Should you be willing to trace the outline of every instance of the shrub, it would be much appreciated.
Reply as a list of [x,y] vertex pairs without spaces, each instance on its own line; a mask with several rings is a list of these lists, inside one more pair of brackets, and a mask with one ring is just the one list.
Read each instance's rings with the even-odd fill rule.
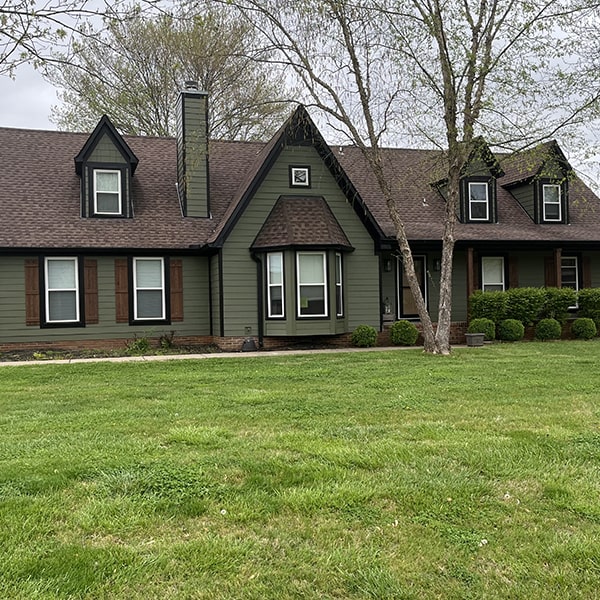
[[535,338],[543,341],[555,339],[560,339],[561,335],[561,324],[555,319],[551,318],[547,318],[539,321],[535,328]]
[[416,343],[419,333],[418,329],[414,323],[405,320],[401,320],[393,323],[390,329],[390,338],[392,343],[396,345],[412,346]]
[[504,292],[497,291],[495,292],[489,292],[475,291],[470,298],[470,312],[472,319],[483,318],[491,319],[494,323],[498,323],[505,318],[506,296]]
[[544,293],[545,299],[543,308],[539,315],[539,319],[546,318],[554,318],[564,325],[569,315],[569,307],[576,305],[577,301],[577,294],[575,290],[571,288],[545,288]]
[[496,335],[496,327],[494,321],[488,318],[477,318],[471,320],[467,329],[467,333],[485,333],[485,340],[494,340]]
[[591,339],[596,336],[597,332],[597,328],[595,323],[593,319],[584,317],[580,317],[582,318],[578,318],[573,322],[571,330],[574,336],[578,339],[582,339],[587,340]]
[[545,296],[545,292],[543,288],[537,288],[528,287],[524,288],[511,288],[505,292],[506,297],[505,316],[506,319],[515,319],[521,322],[525,325],[530,325],[537,321],[544,305]]
[[145,354],[149,352],[151,348],[150,342],[147,336],[138,337],[137,334],[134,334],[134,339],[126,341],[126,349],[127,353],[135,355],[141,354]]
[[593,319],[598,329],[600,322],[600,288],[586,288],[579,291],[578,296],[579,316]]
[[353,332],[351,337],[351,341],[354,346],[361,347],[372,347],[376,345],[377,339],[377,332],[375,328],[371,326],[367,325],[359,325]]
[[521,321],[514,319],[505,319],[499,323],[497,330],[497,338],[504,341],[519,341],[523,339],[525,331],[525,327]]

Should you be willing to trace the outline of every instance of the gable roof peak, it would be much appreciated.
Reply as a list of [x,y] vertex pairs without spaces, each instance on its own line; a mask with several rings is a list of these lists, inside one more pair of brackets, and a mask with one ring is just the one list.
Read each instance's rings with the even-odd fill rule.
[[87,159],[96,146],[103,134],[107,134],[121,153],[127,160],[131,166],[131,173],[134,173],[139,161],[131,149],[122,136],[117,130],[109,117],[105,114],[101,118],[93,131],[80,151],[74,159],[77,174],[81,176],[83,164]]

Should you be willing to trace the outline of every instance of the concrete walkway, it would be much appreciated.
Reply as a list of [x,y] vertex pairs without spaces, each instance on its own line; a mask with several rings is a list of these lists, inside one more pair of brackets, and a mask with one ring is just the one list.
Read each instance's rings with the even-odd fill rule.
[[324,354],[356,352],[400,351],[421,348],[418,346],[395,346],[389,347],[355,348],[356,347],[345,348],[325,349],[256,351],[252,352],[222,352],[191,354],[170,354],[129,356],[62,359],[8,361],[0,362],[0,366],[13,366],[59,364],[73,364],[103,362],[146,362],[159,361],[192,360],[217,358],[276,357],[298,355]]

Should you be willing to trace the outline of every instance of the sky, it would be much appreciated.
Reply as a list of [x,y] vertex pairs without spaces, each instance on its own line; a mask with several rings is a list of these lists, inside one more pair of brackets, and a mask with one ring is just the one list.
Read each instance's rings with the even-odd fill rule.
[[12,127],[32,129],[57,129],[57,127],[49,121],[51,106],[58,103],[56,91],[52,85],[44,80],[41,74],[28,65],[22,65],[17,69],[14,80],[6,76],[0,76],[0,127]]

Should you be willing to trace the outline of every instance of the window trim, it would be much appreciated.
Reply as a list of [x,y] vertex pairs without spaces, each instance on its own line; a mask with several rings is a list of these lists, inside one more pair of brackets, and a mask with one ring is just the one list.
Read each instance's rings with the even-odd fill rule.
[[343,264],[342,252],[336,252],[334,257],[335,263],[335,285],[336,317],[343,318],[345,314],[344,307],[344,287]]
[[[164,257],[132,257],[131,262],[131,269],[132,307],[132,323],[143,323],[147,324],[158,323],[164,323],[169,321],[169,309],[168,302],[169,294],[167,278],[168,260]],[[144,261],[161,262],[161,288],[151,287],[141,288],[137,286],[137,263]],[[154,316],[150,317],[138,317],[138,290],[154,291],[161,290],[161,303],[162,315],[159,317]]]
[[[285,319],[286,317],[285,277],[284,252],[267,252],[266,269],[267,295],[267,319]],[[281,262],[281,283],[272,283],[270,278],[271,272],[271,257],[278,256]],[[278,286],[281,290],[281,313],[279,314],[272,313],[271,290]]]
[[[542,183],[542,221],[550,223],[561,223],[563,219],[562,192],[562,187],[560,184],[552,183]],[[546,188],[556,188],[558,191],[558,202],[548,202],[546,199]],[[558,218],[548,218],[546,215],[546,208],[548,205],[553,206],[558,206]]]
[[[311,170],[310,165],[289,165],[289,188],[296,188],[309,189],[312,187],[311,176]],[[296,181],[295,176],[296,172],[304,172],[306,177],[305,178],[305,182],[300,182]]]
[[[507,280],[506,268],[507,262],[505,256],[499,256],[497,255],[493,256],[481,256],[481,290],[485,292],[486,291],[505,291],[507,288],[506,282]],[[501,265],[502,281],[498,282],[486,282],[485,277],[485,262],[490,260],[501,260]],[[502,285],[502,290],[485,290],[486,285],[495,286]]]
[[[490,218],[490,197],[489,182],[485,181],[469,181],[467,186],[468,196],[468,211],[469,221],[476,222],[489,222]],[[473,200],[471,193],[471,186],[484,186],[485,190],[485,201],[481,200]],[[482,204],[485,203],[485,217],[473,217],[473,204]]]
[[[97,168],[92,168],[92,194],[93,214],[99,216],[122,216],[123,212],[122,171],[119,169]],[[116,193],[118,197],[118,201],[119,211],[101,211],[98,207],[98,193],[107,193],[116,194],[114,192],[99,190],[98,189],[97,175],[100,173],[109,174],[117,174],[118,190]]]
[[[81,267],[82,263],[78,257],[68,256],[47,256],[43,258],[43,297],[43,321],[42,326],[49,327],[60,327],[79,326],[83,325],[83,312],[81,303],[83,296],[82,291],[83,291]],[[50,293],[60,291],[75,292],[75,319],[61,320],[52,320],[50,317]],[[74,264],[75,288],[50,288],[49,283],[49,262],[56,261],[70,262]]]
[[[296,251],[296,302],[297,306],[296,313],[298,319],[315,319],[329,318],[328,276],[327,259],[328,253],[325,251]],[[318,314],[302,314],[301,288],[305,286],[321,286],[323,290],[324,313]],[[300,278],[301,269],[300,266],[300,257],[306,255],[321,256],[323,267],[323,282],[305,282],[301,283]]]

